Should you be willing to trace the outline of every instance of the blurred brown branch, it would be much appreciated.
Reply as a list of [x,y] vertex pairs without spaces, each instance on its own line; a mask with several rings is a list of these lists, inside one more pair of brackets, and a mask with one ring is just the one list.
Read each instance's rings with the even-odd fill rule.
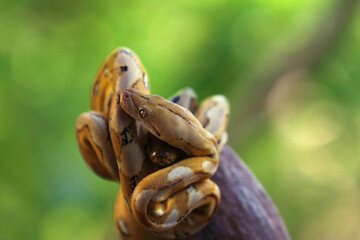
[[222,198],[219,209],[213,220],[201,231],[194,236],[187,239],[189,240],[209,240],[213,239],[234,240],[290,240],[291,238],[276,207],[260,183],[243,161],[230,147],[226,146],[220,155],[221,163],[212,180],[220,186]]
[[[327,51],[333,47],[350,22],[354,13],[357,8],[358,0],[339,0],[334,6],[332,10],[324,19],[320,20],[315,30],[306,43],[295,51],[291,53],[287,53],[280,57],[280,61],[274,61],[268,66],[266,70],[256,74],[252,77],[250,82],[251,86],[247,87],[249,93],[256,93],[249,96],[245,96],[245,108],[241,110],[235,110],[233,119],[236,124],[232,124],[235,132],[232,136],[238,136],[232,140],[235,142],[239,142],[253,124],[263,118],[266,106],[266,100],[270,92],[280,79],[290,76],[290,79],[296,81],[301,79],[313,68],[320,63]],[[236,88],[235,93],[238,92]]]

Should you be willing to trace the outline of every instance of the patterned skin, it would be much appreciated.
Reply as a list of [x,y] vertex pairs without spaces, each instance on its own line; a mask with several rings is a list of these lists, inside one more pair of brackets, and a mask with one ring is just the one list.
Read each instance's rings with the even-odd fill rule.
[[197,232],[209,222],[215,213],[220,201],[220,192],[217,186],[209,179],[215,172],[218,166],[219,154],[227,139],[226,128],[228,122],[229,108],[227,100],[222,96],[213,96],[202,102],[196,111],[196,94],[190,89],[185,89],[174,96],[168,101],[160,97],[149,94],[149,84],[147,74],[138,57],[128,49],[120,48],[109,55],[101,67],[96,77],[91,94],[91,112],[81,114],[76,123],[76,134],[80,151],[85,161],[94,172],[104,178],[121,182],[121,187],[115,205],[114,216],[117,229],[120,235],[127,239],[159,239],[154,235],[169,239],[186,237]]

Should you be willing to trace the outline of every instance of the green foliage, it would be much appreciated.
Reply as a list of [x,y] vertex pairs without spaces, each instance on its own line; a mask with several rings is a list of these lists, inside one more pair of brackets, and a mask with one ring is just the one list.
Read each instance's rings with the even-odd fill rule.
[[[313,71],[295,84],[294,94],[284,95],[280,84],[271,91],[266,106],[266,118],[253,124],[241,140],[235,142],[231,130],[242,124],[236,117],[248,103],[244,96],[257,94],[256,87],[249,92],[250,77],[277,62],[278,53],[296,48],[304,43],[318,21],[332,5],[332,1],[247,0],[175,1],[43,1],[39,0],[17,1],[4,0],[0,4],[0,135],[0,239],[113,239],[115,235],[112,219],[112,208],[118,186],[97,177],[87,168],[78,151],[74,130],[75,120],[80,113],[89,110],[90,89],[95,75],[104,58],[117,46],[128,46],[140,56],[150,76],[152,92],[167,97],[183,87],[192,86],[201,98],[220,93],[229,96],[233,113],[229,129],[230,144],[244,159],[263,184],[277,205],[294,239],[353,239],[360,236],[359,219],[360,96],[359,92],[360,32],[359,10],[353,22]],[[258,83],[260,88],[266,83]]]

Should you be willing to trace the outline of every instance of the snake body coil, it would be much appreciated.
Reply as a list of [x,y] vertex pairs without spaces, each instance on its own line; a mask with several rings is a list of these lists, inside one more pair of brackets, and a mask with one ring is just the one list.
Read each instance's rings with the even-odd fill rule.
[[[121,187],[115,206],[115,220],[120,234],[130,239],[151,239],[150,235],[144,236],[149,232],[157,236],[170,239],[186,237],[197,232],[209,222],[215,213],[220,201],[220,192],[216,184],[209,179],[215,172],[219,163],[219,154],[227,139],[226,129],[228,121],[229,106],[225,97],[219,95],[208,98],[196,109],[196,94],[190,89],[186,89],[172,97],[169,101],[155,95],[150,95],[149,84],[147,74],[138,57],[128,49],[122,48],[113,52],[105,61],[99,70],[92,89],[91,98],[92,111],[80,115],[76,123],[76,133],[80,151],[84,159],[94,172],[104,178],[121,182]],[[140,225],[144,230],[139,230]]]

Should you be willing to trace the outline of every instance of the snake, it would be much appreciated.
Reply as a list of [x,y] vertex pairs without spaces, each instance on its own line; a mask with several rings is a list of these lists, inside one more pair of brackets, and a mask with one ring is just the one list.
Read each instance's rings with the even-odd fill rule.
[[180,91],[168,100],[150,93],[149,80],[146,71],[137,55],[127,48],[119,48],[112,52],[105,60],[98,71],[91,92],[91,111],[81,114],[76,121],[76,137],[81,154],[88,166],[100,177],[122,183],[115,204],[114,217],[117,230],[122,237],[128,239],[150,239],[155,236],[168,239],[183,238],[196,233],[212,219],[219,205],[220,199],[220,191],[215,183],[209,179],[215,172],[219,163],[219,155],[228,138],[226,131],[229,115],[229,103],[223,95],[217,95],[207,98],[197,107],[197,96],[191,88]]

